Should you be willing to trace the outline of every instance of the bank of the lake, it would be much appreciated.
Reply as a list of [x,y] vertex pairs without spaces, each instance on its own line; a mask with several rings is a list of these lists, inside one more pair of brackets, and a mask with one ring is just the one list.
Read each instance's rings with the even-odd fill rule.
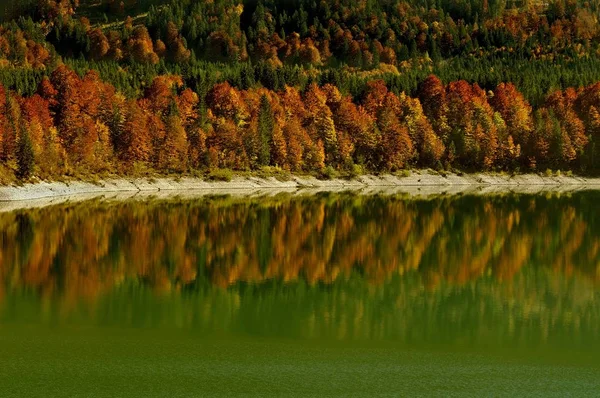
[[600,189],[600,178],[579,176],[522,174],[518,175],[480,173],[470,174],[440,173],[425,170],[408,172],[402,175],[364,175],[349,179],[338,178],[321,179],[311,176],[294,175],[287,178],[248,176],[235,176],[225,181],[218,181],[192,177],[112,178],[95,181],[72,181],[52,182],[42,181],[20,185],[0,186],[0,202],[16,202],[52,198],[68,199],[81,196],[90,197],[120,194],[130,196],[142,193],[154,195],[185,196],[225,193],[246,195],[259,192],[269,192],[305,190],[314,191],[339,191],[348,190],[381,192],[386,191],[402,192],[419,194],[518,192],[533,193],[550,190],[555,191],[574,191],[592,189]]

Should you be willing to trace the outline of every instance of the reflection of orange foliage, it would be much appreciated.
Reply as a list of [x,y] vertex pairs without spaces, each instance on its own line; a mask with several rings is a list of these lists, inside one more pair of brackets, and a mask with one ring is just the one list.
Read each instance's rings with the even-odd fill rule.
[[596,266],[600,260],[600,241],[582,214],[585,209],[557,198],[533,197],[513,202],[511,197],[488,198],[468,197],[421,201],[387,197],[343,196],[293,198],[289,196],[245,202],[220,199],[199,202],[98,204],[67,206],[0,215],[0,286],[30,286],[48,294],[59,291],[72,304],[81,296],[92,298],[125,280],[137,280],[160,291],[169,291],[205,279],[218,286],[226,287],[241,282],[258,283],[272,279],[286,281],[306,280],[310,284],[334,282],[338,278],[347,279],[356,270],[373,283],[382,283],[395,275],[418,272],[423,274],[428,285],[433,288],[444,282],[464,284],[490,274],[501,280],[511,280],[526,263],[544,266],[569,274],[582,273],[597,281]]

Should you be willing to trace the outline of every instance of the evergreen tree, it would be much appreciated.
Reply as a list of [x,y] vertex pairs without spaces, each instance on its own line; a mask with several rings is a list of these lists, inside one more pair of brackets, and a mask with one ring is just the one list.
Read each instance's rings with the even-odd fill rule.
[[30,138],[29,133],[26,128],[23,128],[20,137],[17,148],[17,154],[16,152],[17,162],[17,168],[16,175],[19,179],[24,180],[28,179],[33,173],[35,163],[33,146]]

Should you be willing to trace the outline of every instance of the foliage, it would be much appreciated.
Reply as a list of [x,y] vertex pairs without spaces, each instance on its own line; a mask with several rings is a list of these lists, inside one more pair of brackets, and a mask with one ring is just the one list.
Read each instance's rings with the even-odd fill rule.
[[17,178],[24,180],[28,178],[33,174],[35,161],[34,156],[33,146],[28,132],[25,129],[22,133],[18,143],[16,154],[17,164],[18,167],[16,173]]
[[175,1],[151,0],[137,1],[9,0],[0,9],[0,103],[0,166],[11,171],[22,129],[31,140],[38,175],[48,177],[77,173],[132,172],[140,167],[167,173],[206,169],[258,170],[267,165],[295,172],[352,171],[356,165],[366,171],[394,171],[412,167],[451,168],[478,170],[540,170],[554,168],[591,172],[598,169],[600,122],[598,86],[600,79],[600,34],[597,5],[563,0],[506,4],[502,2],[395,0],[385,2],[340,0],[333,2],[254,0]]

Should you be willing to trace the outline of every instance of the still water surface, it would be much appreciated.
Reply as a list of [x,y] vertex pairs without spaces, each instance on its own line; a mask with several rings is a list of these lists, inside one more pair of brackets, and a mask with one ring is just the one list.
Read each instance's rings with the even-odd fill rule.
[[341,194],[295,195],[255,198],[214,197],[191,200],[95,201],[0,214],[0,387],[2,396],[260,396],[485,395],[594,396],[600,388],[600,191],[565,195],[446,196],[423,199],[402,196]]

